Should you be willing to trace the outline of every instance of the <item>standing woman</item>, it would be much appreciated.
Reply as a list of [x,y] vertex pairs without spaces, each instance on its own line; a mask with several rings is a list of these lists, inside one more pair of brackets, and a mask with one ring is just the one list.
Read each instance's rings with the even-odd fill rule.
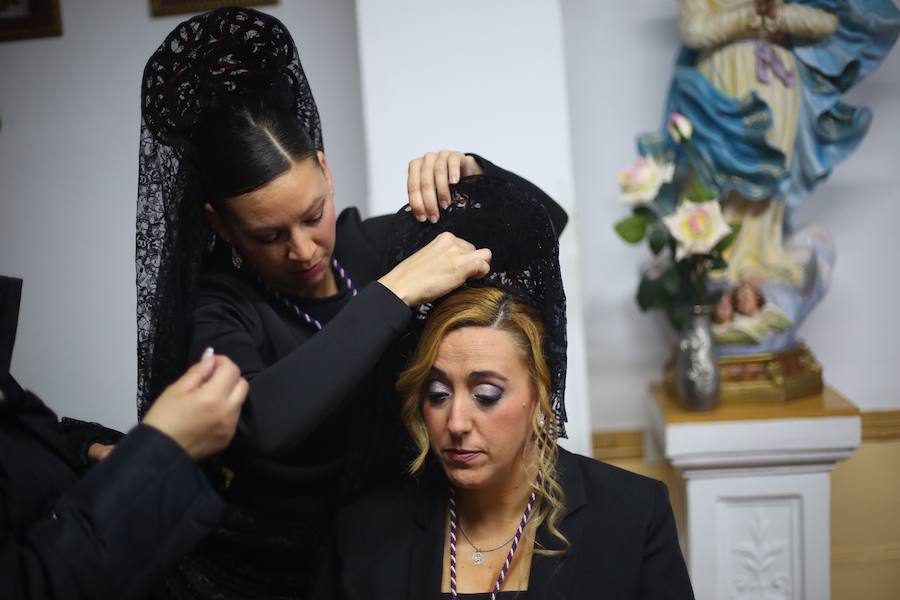
[[[251,386],[234,442],[213,469],[230,509],[224,526],[184,561],[166,585],[166,595],[177,598],[306,598],[323,551],[330,541],[333,510],[376,480],[401,474],[392,407],[376,393],[375,367],[406,328],[413,307],[429,301],[488,271],[491,253],[448,233],[387,272],[381,268],[389,218],[362,219],[355,208],[334,214],[333,183],[324,151],[318,114],[293,41],[280,21],[251,9],[228,8],[200,15],[177,26],[150,59],[144,72],[137,228],[139,363],[139,409],[193,357],[210,345],[236,362]],[[441,151],[410,163],[410,208],[419,219],[435,221],[450,201],[449,184],[467,175],[491,172],[527,190],[557,215],[557,232],[565,224],[565,213],[535,186],[477,157]]]

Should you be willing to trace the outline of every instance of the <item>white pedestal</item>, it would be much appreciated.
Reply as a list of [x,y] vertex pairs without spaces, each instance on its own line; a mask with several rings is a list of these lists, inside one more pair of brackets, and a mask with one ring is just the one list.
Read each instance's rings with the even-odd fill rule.
[[742,404],[722,406],[709,413],[687,413],[654,386],[649,441],[679,471],[683,487],[682,540],[697,600],[752,600],[784,599],[828,600],[830,596],[830,474],[836,463],[849,457],[860,444],[861,424],[857,408],[829,389],[821,395],[780,404]]

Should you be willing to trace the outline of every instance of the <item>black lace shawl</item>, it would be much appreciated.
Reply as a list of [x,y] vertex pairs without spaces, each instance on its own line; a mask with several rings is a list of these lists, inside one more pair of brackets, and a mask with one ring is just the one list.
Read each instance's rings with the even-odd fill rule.
[[[397,213],[392,224],[385,264],[388,270],[427,244],[442,232],[448,231],[480,248],[488,248],[492,250],[491,271],[483,279],[469,281],[468,286],[493,286],[515,295],[537,309],[542,315],[546,333],[545,355],[550,365],[552,390],[551,404],[556,416],[559,437],[566,437],[565,424],[567,420],[564,402],[566,371],[566,302],[560,269],[558,239],[545,207],[521,188],[495,177],[479,176],[465,178],[455,186],[451,206],[442,212],[439,221],[434,224],[417,222],[407,207]],[[419,321],[424,320],[432,306],[424,305],[418,309]]]
[[149,59],[143,73],[137,209],[136,214],[136,264],[138,356],[138,412],[141,417],[159,393],[186,367],[187,319],[191,309],[197,277],[213,235],[203,215],[200,182],[192,158],[192,134],[206,113],[227,106],[251,94],[277,106],[292,109],[307,131],[316,149],[324,149],[319,115],[295,45],[287,29],[278,19],[253,9],[223,8],[196,16],[178,24]]

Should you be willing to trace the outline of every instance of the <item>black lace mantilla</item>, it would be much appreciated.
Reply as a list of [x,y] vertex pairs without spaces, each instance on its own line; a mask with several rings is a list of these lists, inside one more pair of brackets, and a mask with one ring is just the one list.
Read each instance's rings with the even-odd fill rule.
[[[454,187],[452,204],[442,212],[439,221],[434,224],[417,222],[408,206],[397,213],[393,220],[385,267],[391,268],[426,245],[440,233],[448,231],[480,248],[488,248],[492,251],[491,270],[484,278],[468,282],[470,286],[493,286],[518,296],[539,311],[543,317],[547,338],[545,352],[550,365],[552,381],[552,407],[556,415],[560,437],[566,437],[565,424],[567,420],[564,402],[566,371],[566,301],[560,270],[558,241],[551,221],[543,205],[525,192],[501,179],[484,176],[464,178]],[[418,319],[425,319],[432,306],[425,305],[418,308]]]
[[136,234],[137,327],[138,331],[138,412],[141,417],[161,390],[178,376],[186,365],[186,321],[192,304],[197,277],[212,234],[202,212],[199,181],[191,160],[193,130],[208,111],[226,106],[249,94],[294,110],[318,150],[324,148],[319,115],[295,45],[287,29],[278,19],[253,9],[223,8],[193,17],[177,25],[150,58],[143,73]]

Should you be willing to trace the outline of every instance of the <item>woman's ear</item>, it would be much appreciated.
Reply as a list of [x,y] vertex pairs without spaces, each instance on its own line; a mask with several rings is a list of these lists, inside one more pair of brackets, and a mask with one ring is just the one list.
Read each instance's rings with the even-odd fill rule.
[[334,191],[332,178],[325,154],[321,149],[316,152],[317,159],[328,186],[329,192],[332,195]]
[[210,203],[205,203],[203,206],[204,212],[210,224],[220,238],[231,244],[231,237],[229,233],[229,227],[222,217],[213,207]]

